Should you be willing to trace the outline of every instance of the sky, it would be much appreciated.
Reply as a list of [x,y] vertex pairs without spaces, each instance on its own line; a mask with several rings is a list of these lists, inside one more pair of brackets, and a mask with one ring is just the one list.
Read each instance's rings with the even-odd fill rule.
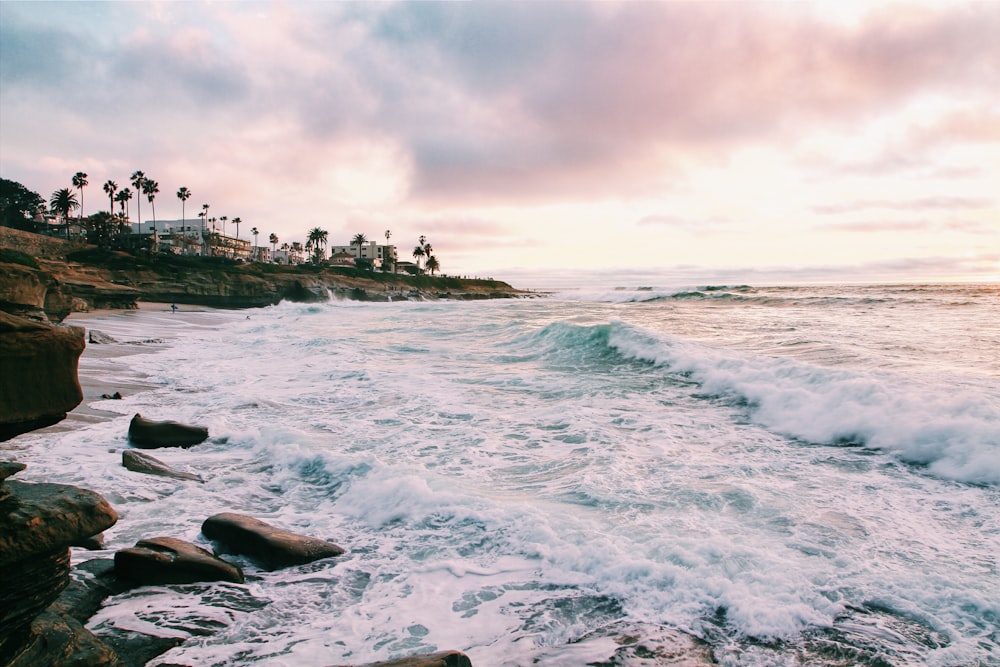
[[206,202],[212,216],[242,217],[241,238],[253,227],[284,242],[304,241],[309,229],[321,226],[337,246],[359,233],[380,241],[388,229],[404,260],[424,234],[446,274],[504,278],[518,286],[583,274],[658,283],[742,282],[1000,281],[1000,2],[509,2],[495,3],[197,2],[0,2],[0,174],[46,197],[85,171],[84,215],[109,207],[101,185],[110,178],[123,187],[136,169],[158,182],[157,219],[180,219],[179,186],[193,191],[184,215],[192,219]]

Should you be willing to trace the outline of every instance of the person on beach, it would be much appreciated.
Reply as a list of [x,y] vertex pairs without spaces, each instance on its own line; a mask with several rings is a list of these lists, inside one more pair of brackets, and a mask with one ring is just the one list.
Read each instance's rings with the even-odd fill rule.
[[176,313],[178,309],[179,308],[175,305],[177,304],[172,304],[171,307],[172,313]]

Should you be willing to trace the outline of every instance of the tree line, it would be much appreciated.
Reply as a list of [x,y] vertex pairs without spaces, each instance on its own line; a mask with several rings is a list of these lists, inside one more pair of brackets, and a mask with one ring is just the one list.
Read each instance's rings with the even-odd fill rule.
[[[160,191],[159,183],[148,177],[142,170],[137,170],[129,177],[129,187],[120,188],[118,183],[110,179],[101,186],[109,201],[109,211],[99,211],[85,218],[83,214],[84,189],[89,185],[88,174],[78,171],[71,179],[72,186],[55,190],[48,201],[18,182],[0,178],[0,225],[36,232],[34,219],[37,214],[47,212],[62,216],[68,240],[70,235],[70,223],[73,212],[78,211],[77,222],[86,232],[88,241],[100,246],[121,247],[131,234],[130,201],[136,199],[136,214],[141,226],[141,200],[144,196],[152,209],[152,232],[156,232],[155,200]],[[282,244],[281,250],[298,255],[305,253],[315,265],[323,261],[329,233],[319,226],[308,231],[306,245],[296,242]],[[420,235],[412,253],[418,271],[427,271],[434,275],[441,267],[426,236]],[[203,237],[219,240],[216,223],[222,223],[222,236],[226,236],[226,225],[230,220],[228,216],[210,216],[211,205],[204,203],[197,215],[200,219]],[[182,206],[182,226],[186,226],[186,202],[194,195],[188,187],[182,185],[175,194]],[[351,239],[350,246],[358,246],[357,257],[361,259],[361,247],[369,241],[364,233],[358,233]],[[276,234],[270,232],[268,240],[275,255],[280,239]],[[260,232],[256,226],[249,229],[254,238],[255,256]],[[235,217],[231,220],[236,227],[236,238],[239,239],[240,217]],[[386,257],[382,269],[393,270],[391,259]],[[393,232],[388,229],[384,233],[387,248]],[[120,211],[114,211],[116,202]]]

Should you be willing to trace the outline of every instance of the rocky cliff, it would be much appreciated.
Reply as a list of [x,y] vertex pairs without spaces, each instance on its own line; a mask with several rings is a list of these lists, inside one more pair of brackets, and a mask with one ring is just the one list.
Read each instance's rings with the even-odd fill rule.
[[134,308],[139,301],[203,305],[224,308],[262,307],[286,300],[307,302],[343,299],[377,301],[505,298],[529,295],[501,281],[424,276],[409,276],[357,270],[352,268],[242,264],[215,258],[193,258],[169,256],[144,257],[70,244],[61,240],[0,228],[0,250],[5,249],[27,259],[19,264],[0,255],[0,309],[36,319],[62,320],[69,312],[105,308]]
[[82,401],[83,395],[77,376],[78,360],[85,346],[84,329],[77,327],[55,327],[50,324],[29,320],[0,311],[0,408],[0,440],[5,440],[18,434],[58,422]]

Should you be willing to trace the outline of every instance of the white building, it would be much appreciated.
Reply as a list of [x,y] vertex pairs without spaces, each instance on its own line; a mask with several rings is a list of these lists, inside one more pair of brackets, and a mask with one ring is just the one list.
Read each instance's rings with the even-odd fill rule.
[[370,241],[360,245],[352,244],[345,246],[332,246],[328,249],[331,257],[339,255],[349,255],[357,259],[366,259],[371,260],[373,270],[381,269],[386,261],[393,263],[397,260],[396,247],[392,245],[381,245],[374,241]]

